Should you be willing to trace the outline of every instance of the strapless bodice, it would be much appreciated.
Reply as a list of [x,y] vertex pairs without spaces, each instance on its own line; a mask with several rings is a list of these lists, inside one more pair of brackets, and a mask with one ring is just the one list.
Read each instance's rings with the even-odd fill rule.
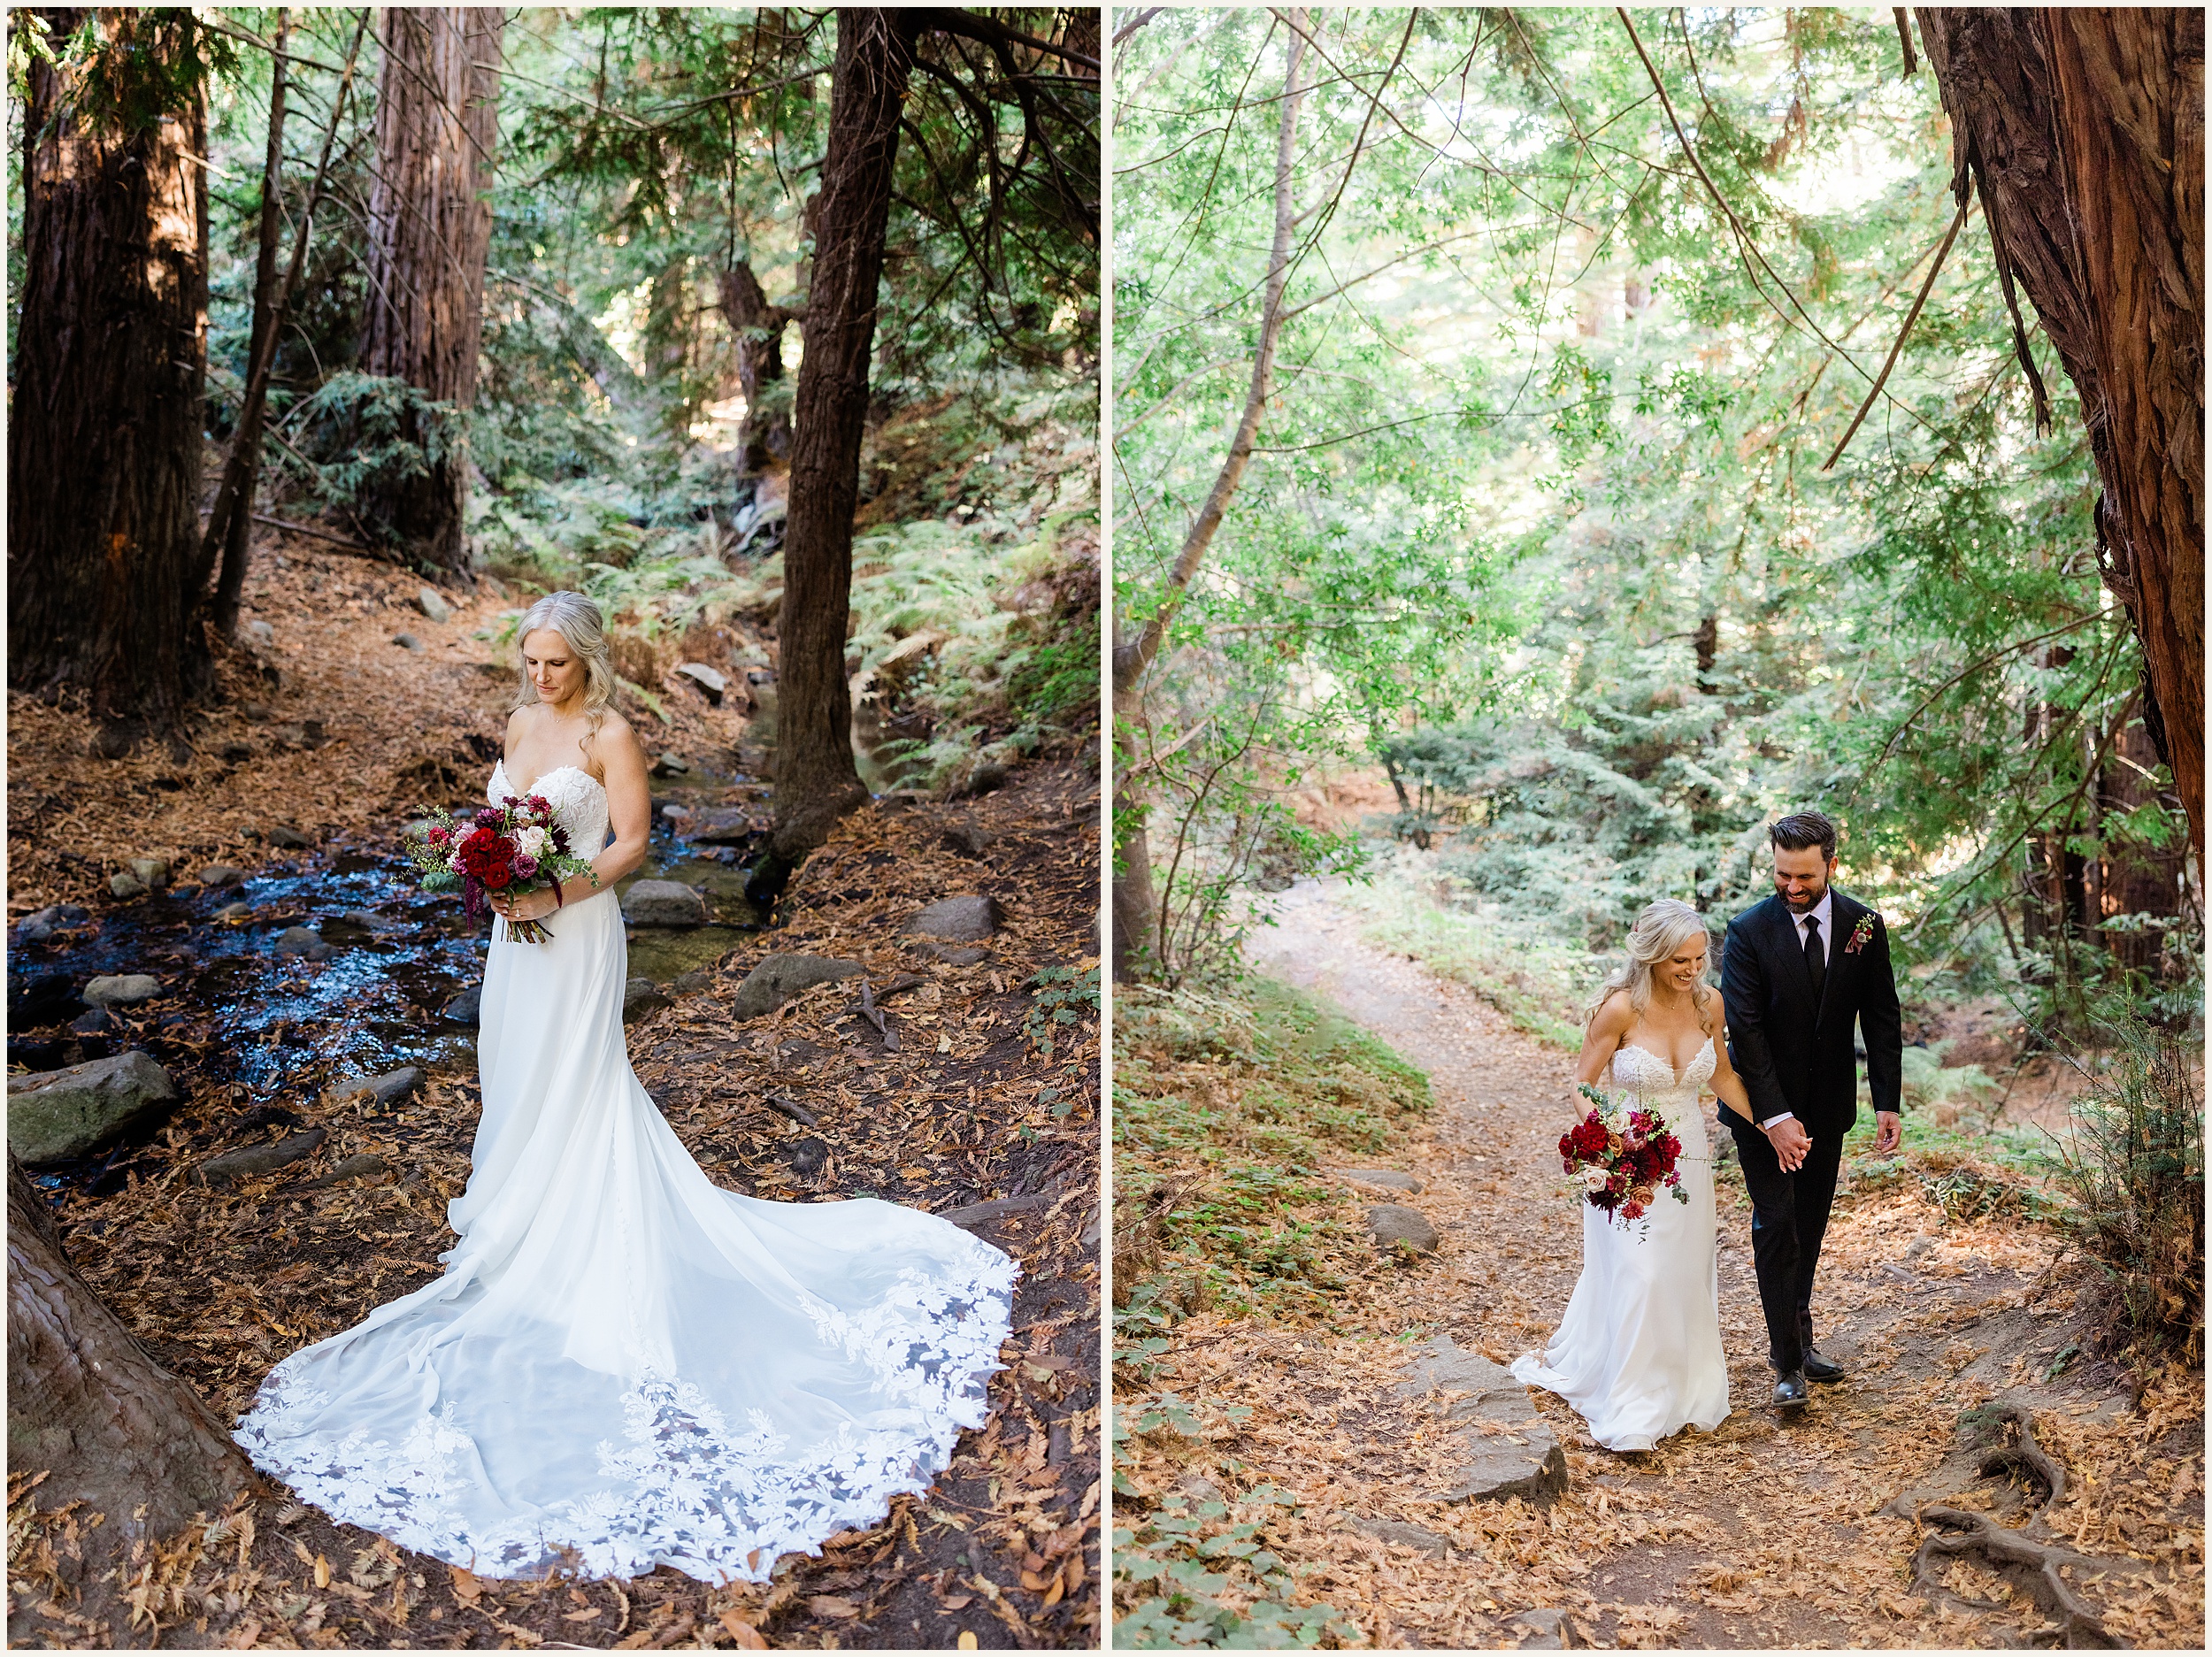
[[1707,1141],[1698,1097],[1714,1076],[1718,1062],[1714,1044],[1709,1036],[1686,1067],[1678,1075],[1664,1058],[1636,1045],[1624,1043],[1616,1052],[1611,1063],[1615,1084],[1660,1112],[1683,1144],[1685,1154],[1703,1156]]
[[[546,800],[567,834],[572,853],[588,860],[595,859],[606,843],[610,816],[604,786],[582,768],[565,764],[541,774],[530,791]],[[496,764],[486,788],[487,803],[499,806],[521,793],[509,780],[503,759]]]

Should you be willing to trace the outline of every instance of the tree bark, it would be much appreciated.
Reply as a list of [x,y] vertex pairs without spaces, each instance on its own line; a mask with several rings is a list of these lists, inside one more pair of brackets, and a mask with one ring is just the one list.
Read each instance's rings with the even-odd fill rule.
[[721,308],[736,340],[738,373],[748,410],[740,447],[740,479],[758,477],[772,461],[784,459],[790,452],[792,428],[789,410],[782,405],[763,409],[764,402],[780,405],[786,372],[782,352],[782,332],[794,315],[791,310],[771,303],[749,263],[741,260],[722,274],[719,293]]
[[8,1467],[12,1475],[46,1469],[50,1476],[38,1488],[39,1507],[49,1509],[77,1500],[103,1514],[116,1542],[171,1533],[198,1514],[217,1512],[256,1477],[242,1452],[197,1395],[159,1366],[69,1264],[46,1202],[10,1154],[8,1191]]
[[2204,846],[2203,415],[2203,12],[2192,8],[1916,8],[1925,48],[1953,125],[1962,197],[1970,170],[1980,186],[2001,271],[2025,289],[2077,389],[2103,489],[2096,514],[2106,583],[2128,609],[2144,656],[2146,681],[2201,870]]
[[403,380],[453,410],[441,433],[411,429],[406,435],[440,456],[422,474],[387,484],[366,503],[369,512],[432,568],[465,577],[468,567],[463,527],[469,461],[458,415],[472,406],[477,382],[484,282],[491,222],[488,196],[497,133],[498,69],[503,12],[488,7],[389,7],[379,17],[379,41],[383,55],[375,133],[379,164],[369,210],[369,302],[362,358],[366,373]]
[[838,817],[867,800],[851,750],[851,711],[845,659],[849,618],[853,523],[869,389],[869,372],[902,105],[911,71],[917,26],[912,12],[856,6],[839,11],[831,118],[796,395],[785,549],[785,584],[778,618],[780,689],[772,851],[794,862],[822,844]]
[[[8,439],[9,683],[50,697],[72,692],[107,726],[103,751],[119,755],[147,730],[173,730],[211,680],[211,665],[197,612],[205,575],[198,520],[207,298],[204,105],[196,79],[187,104],[134,132],[80,109],[77,77],[37,61],[29,67],[24,160],[24,274]],[[111,8],[99,12],[105,70],[118,75],[172,72],[196,48],[189,13]],[[42,12],[57,39],[81,27],[85,11],[52,8]]]
[[1296,131],[1303,90],[1304,9],[1291,10],[1285,90],[1279,119],[1279,146],[1274,180],[1275,226],[1263,300],[1260,337],[1242,413],[1221,468],[1181,548],[1157,605],[1133,637],[1116,643],[1112,658],[1116,767],[1113,802],[1114,834],[1112,974],[1118,982],[1132,981],[1139,973],[1133,947],[1156,932],[1157,907],[1145,824],[1148,806],[1142,785],[1134,775],[1133,736],[1143,717],[1142,683],[1164,647],[1167,633],[1249,464],[1272,381],[1272,368],[1281,329],[1296,214],[1294,188]]
[[264,365],[273,354],[272,336],[276,324],[279,246],[282,212],[281,170],[286,107],[288,10],[280,8],[275,33],[272,88],[261,205],[246,388],[229,456],[207,528],[208,543],[221,549],[211,621],[227,639],[235,634],[250,548],[252,500],[258,465],[267,378]]

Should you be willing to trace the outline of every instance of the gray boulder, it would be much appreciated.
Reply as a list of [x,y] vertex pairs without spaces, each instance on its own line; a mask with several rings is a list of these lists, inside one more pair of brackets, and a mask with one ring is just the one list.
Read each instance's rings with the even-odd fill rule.
[[395,636],[392,641],[401,648],[412,652],[421,652],[426,648],[421,641],[410,632],[402,632]]
[[26,917],[16,925],[17,942],[25,944],[46,941],[56,932],[81,923],[88,917],[88,912],[76,905],[52,905]]
[[336,1104],[366,1091],[378,1107],[388,1106],[412,1097],[420,1088],[426,1077],[419,1067],[409,1066],[376,1076],[351,1075],[342,1078],[325,1091],[322,1101],[326,1105]]
[[733,1017],[741,1023],[770,1013],[793,997],[818,984],[839,981],[863,973],[863,964],[855,961],[803,954],[772,954],[764,958],[741,982],[733,1004]]
[[129,871],[148,889],[158,889],[169,884],[172,867],[165,859],[151,857],[129,859]]
[[1369,1208],[1366,1216],[1366,1227],[1379,1247],[1387,1252],[1402,1242],[1419,1256],[1432,1254],[1440,1244],[1440,1235],[1433,1224],[1419,1211],[1401,1205],[1383,1204]]
[[296,828],[278,824],[265,830],[265,840],[270,846],[281,848],[307,849],[311,844],[309,837]]
[[282,1139],[210,1157],[192,1171],[187,1182],[202,1185],[225,1186],[240,1179],[266,1175],[306,1159],[320,1147],[328,1136],[325,1129],[314,1128],[294,1132]]
[[257,619],[248,622],[247,631],[250,638],[257,643],[265,647],[273,646],[274,638],[273,628],[270,623]]
[[1478,1354],[1463,1351],[1448,1336],[1438,1336],[1417,1349],[1417,1360],[1395,1391],[1401,1399],[1416,1400],[1439,1393],[1449,1395],[1445,1415],[1453,1427],[1436,1459],[1446,1484],[1443,1500],[1483,1500],[1515,1498],[1546,1503],[1567,1489],[1568,1470],[1563,1451],[1529,1396],[1528,1389],[1505,1369]]
[[727,687],[727,680],[722,673],[711,667],[701,663],[688,662],[680,664],[674,670],[677,675],[688,679],[701,689],[713,706],[721,706]]
[[456,995],[441,1011],[441,1017],[448,1023],[475,1027],[480,1023],[481,986],[472,986]]
[[97,976],[89,980],[81,993],[81,999],[91,1007],[100,1008],[134,1004],[154,998],[162,992],[158,981],[151,976],[142,974]]
[[119,872],[110,878],[109,888],[112,896],[119,900],[127,901],[145,895],[149,888],[132,873]]
[[442,624],[449,620],[453,613],[452,607],[434,588],[426,586],[419,588],[415,599],[415,605],[430,622]]
[[703,894],[692,887],[670,880],[639,880],[631,886],[621,905],[625,919],[634,926],[687,927],[706,924],[711,917]]
[[251,904],[243,901],[234,901],[217,910],[214,918],[228,923],[240,923],[250,919],[254,911]]
[[275,941],[274,951],[278,955],[297,955],[316,961],[325,960],[334,953],[332,947],[313,930],[303,926],[287,928]]
[[133,1050],[59,1070],[8,1077],[7,1131],[11,1148],[26,1165],[41,1167],[88,1154],[139,1123],[163,1115],[179,1093],[168,1073],[143,1051]]
[[692,769],[687,761],[672,751],[664,751],[657,755],[650,769],[650,775],[664,778],[686,774]]
[[222,864],[211,864],[202,868],[198,875],[198,882],[204,889],[211,891],[225,890],[239,885],[243,878],[243,871],[236,867]]
[[926,907],[908,925],[908,932],[956,942],[971,943],[990,938],[998,931],[1003,912],[995,899],[987,895],[966,894],[940,900]]
[[637,976],[628,978],[626,987],[622,1016],[626,1024],[672,1004],[667,995],[649,978]]
[[667,815],[682,838],[703,844],[741,845],[757,834],[761,826],[758,819],[743,807],[704,807],[688,812],[682,819],[676,818],[672,808]]

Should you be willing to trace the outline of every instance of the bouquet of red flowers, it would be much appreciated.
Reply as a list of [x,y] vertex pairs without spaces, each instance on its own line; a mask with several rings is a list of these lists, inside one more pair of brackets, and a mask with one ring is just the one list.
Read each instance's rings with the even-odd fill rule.
[[1668,1190],[1678,1202],[1688,1203],[1688,1193],[1681,1189],[1677,1163],[1681,1146],[1659,1113],[1647,1109],[1624,1109],[1586,1083],[1578,1089],[1594,1109],[1557,1143],[1565,1173],[1580,1178],[1586,1202],[1626,1224],[1643,1219],[1660,1190]]
[[[576,874],[593,875],[590,862],[572,853],[565,831],[556,821],[549,803],[540,794],[509,799],[501,806],[485,808],[459,821],[440,809],[420,836],[409,841],[408,849],[426,892],[461,891],[465,911],[474,919],[487,912],[488,891],[526,895]],[[521,941],[543,942],[552,935],[541,921],[509,921],[509,936]]]

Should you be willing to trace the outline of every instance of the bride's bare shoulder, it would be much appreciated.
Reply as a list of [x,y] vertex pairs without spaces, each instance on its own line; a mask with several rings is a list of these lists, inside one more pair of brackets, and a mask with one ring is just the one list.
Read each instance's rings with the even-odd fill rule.
[[1630,992],[1624,988],[1611,993],[1600,1007],[1591,1022],[1591,1033],[1617,1039],[1633,1026],[1636,1016]]

